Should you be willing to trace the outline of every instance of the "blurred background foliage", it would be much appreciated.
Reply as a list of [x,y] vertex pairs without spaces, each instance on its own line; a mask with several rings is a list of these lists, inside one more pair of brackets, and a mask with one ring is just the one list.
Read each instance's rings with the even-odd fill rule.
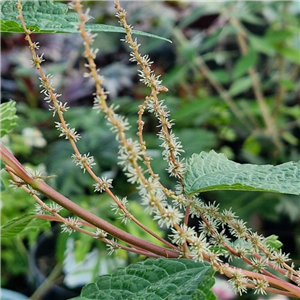
[[[293,160],[299,160],[300,114],[300,91],[299,78],[300,62],[299,47],[300,9],[298,1],[259,2],[255,1],[193,2],[167,1],[127,1],[122,3],[128,13],[128,19],[135,29],[149,32],[171,39],[173,44],[144,37],[138,37],[142,53],[149,53],[156,73],[162,75],[163,83],[170,91],[163,96],[175,122],[174,131],[179,137],[185,149],[184,157],[211,149],[224,153],[231,159],[239,163],[278,164]],[[35,70],[30,65],[30,53],[22,34],[1,35],[2,54],[1,73],[2,101],[16,100],[19,118],[18,126],[4,141],[21,162],[57,176],[48,180],[50,185],[75,202],[119,226],[128,226],[120,223],[112,213],[106,196],[93,194],[92,180],[87,174],[83,174],[71,161],[71,148],[68,141],[58,138],[58,134],[53,125],[56,118],[48,111],[39,87],[39,80]],[[83,76],[85,61],[81,54],[83,47],[78,34],[37,34],[32,37],[39,42],[46,61],[42,66],[46,72],[54,75],[54,86],[71,108],[65,115],[66,120],[83,136],[79,144],[80,152],[93,154],[97,163],[94,169],[98,175],[114,178],[114,192],[121,197],[127,196],[129,200],[133,200],[133,214],[138,216],[143,214],[135,188],[127,184],[116,160],[117,144],[102,115],[91,109],[93,101],[93,82]],[[290,253],[296,264],[300,266],[300,197],[280,194],[226,191],[203,193],[200,197],[205,201],[217,201],[221,208],[231,208],[253,228],[264,235],[276,234],[284,244],[283,250]],[[96,62],[105,78],[104,87],[110,92],[108,101],[120,105],[119,112],[127,116],[132,126],[129,134],[135,138],[137,108],[149,91],[139,81],[135,65],[129,62],[127,45],[120,42],[121,35],[100,33],[96,39],[94,48],[99,48]],[[35,240],[25,235],[11,240],[2,240],[2,283],[8,286],[16,277],[26,275],[26,250]],[[153,158],[153,169],[160,174],[165,186],[172,188],[175,182],[167,176],[156,134],[158,125],[152,116],[145,114],[145,134],[148,150]],[[21,191],[13,192],[8,187],[2,194],[1,224],[23,212],[33,211],[33,200]],[[84,5],[91,8],[92,22],[116,25],[115,12],[111,1],[85,1]],[[78,252],[80,257],[92,249],[94,241],[86,241],[83,251],[81,235],[76,235]],[[156,228],[150,217],[146,222],[149,227]],[[130,225],[127,230],[133,232],[136,228]],[[8,179],[3,173],[3,178],[7,183]]]

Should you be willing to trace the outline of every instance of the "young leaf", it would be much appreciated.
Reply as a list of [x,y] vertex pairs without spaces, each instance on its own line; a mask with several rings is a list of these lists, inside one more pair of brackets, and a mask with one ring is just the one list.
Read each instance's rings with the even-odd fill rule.
[[[68,12],[68,5],[64,3],[53,2],[53,0],[45,1],[38,0],[34,1],[22,1],[22,11],[25,22],[28,29],[35,33],[79,33],[77,26],[79,19],[77,13],[73,12]],[[17,19],[18,11],[15,5],[15,1],[7,0],[0,2],[1,32],[10,32],[14,33],[19,32],[24,32],[21,22]],[[121,27],[102,24],[86,24],[86,29],[92,32],[106,32],[125,33],[125,29]],[[170,40],[159,36],[144,32],[133,30],[132,33],[137,35],[141,35],[164,40],[170,42]]]
[[80,297],[73,298],[72,300],[90,300],[95,299],[118,300],[143,300],[147,299],[160,300],[182,300],[186,299],[211,300],[217,299],[211,290],[214,283],[214,271],[210,264],[203,262],[196,262],[186,259],[172,259],[161,258],[157,259],[147,259],[146,261],[132,264],[125,268],[116,269],[111,275],[100,276],[95,283],[86,285],[81,292]]
[[18,118],[15,114],[16,114],[16,110],[15,105],[17,103],[11,100],[8,102],[3,103],[0,105],[0,109],[1,131],[1,137],[8,133],[16,124],[16,122]]
[[276,251],[278,251],[283,245],[283,243],[278,240],[278,236],[276,235],[272,235],[267,237],[264,239],[264,241],[268,246],[270,248]]
[[288,162],[277,166],[269,165],[239,164],[230,160],[223,154],[219,154],[212,150],[209,152],[202,152],[199,154],[193,154],[188,160],[186,166],[186,171],[184,178],[185,192],[189,195],[201,192],[215,190],[236,190],[273,192],[300,195],[300,161],[296,162]]

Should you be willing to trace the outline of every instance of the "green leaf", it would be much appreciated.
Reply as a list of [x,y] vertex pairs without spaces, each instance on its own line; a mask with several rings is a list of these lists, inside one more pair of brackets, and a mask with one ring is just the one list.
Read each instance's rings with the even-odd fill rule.
[[283,243],[278,240],[278,236],[276,235],[272,235],[267,237],[264,239],[264,241],[271,249],[278,251],[283,245]]
[[158,259],[147,259],[146,261],[132,264],[125,268],[116,269],[111,275],[100,276],[95,283],[89,284],[84,287],[81,293],[80,297],[73,298],[72,300],[90,300],[95,299],[118,300],[144,300],[148,299],[155,300],[186,300],[190,299],[199,300],[215,300],[216,298],[211,289],[214,283],[214,271],[208,262],[196,262],[186,259],[172,259],[160,258]]
[[249,76],[243,77],[242,77],[235,80],[230,87],[229,91],[228,91],[229,93],[232,97],[237,95],[248,90],[249,90],[250,86],[251,88],[252,83],[251,78]]
[[[53,2],[53,0],[43,1],[34,0],[36,1],[22,1],[22,11],[27,28],[36,33],[79,33],[77,26],[79,18],[76,12],[68,12],[68,5],[64,3]],[[0,14],[1,20],[1,32],[10,32],[14,33],[19,32],[24,32],[21,22],[17,19],[18,11],[15,5],[15,1],[8,0],[4,1],[1,1],[0,6],[1,10]],[[92,32],[106,32],[125,33],[125,29],[123,27],[101,24],[86,24],[86,29]],[[159,36],[144,32],[133,30],[132,33],[137,35],[141,35],[159,39],[171,42],[170,40]]]
[[200,192],[216,190],[236,190],[273,192],[297,195],[300,195],[300,161],[296,162],[288,162],[277,166],[269,165],[239,164],[230,160],[223,154],[219,154],[212,150],[209,152],[202,152],[199,154],[193,154],[188,160],[186,166],[186,171],[184,178],[185,192],[189,195]]
[[31,213],[25,215],[14,218],[6,223],[2,226],[1,227],[1,237],[4,238],[11,238],[22,232],[31,222],[31,221],[35,219],[35,214]]
[[292,47],[279,47],[278,52],[286,59],[294,63],[299,64],[300,64],[300,54],[299,49]]
[[294,34],[292,30],[288,29],[279,29],[274,26],[275,27],[270,27],[267,31],[264,37],[266,40],[272,43],[277,43],[279,44],[293,38],[294,36]]
[[1,137],[2,137],[10,131],[16,124],[18,118],[16,115],[16,110],[15,106],[16,102],[11,100],[8,102],[3,103],[0,105],[0,109],[1,129]]
[[251,51],[246,55],[241,57],[236,63],[233,70],[233,78],[235,79],[247,73],[249,68],[255,65],[257,61],[257,52],[253,51]]
[[272,56],[276,53],[276,50],[274,46],[271,42],[267,40],[263,37],[259,37],[254,35],[249,35],[249,39],[251,47],[255,50],[261,53]]

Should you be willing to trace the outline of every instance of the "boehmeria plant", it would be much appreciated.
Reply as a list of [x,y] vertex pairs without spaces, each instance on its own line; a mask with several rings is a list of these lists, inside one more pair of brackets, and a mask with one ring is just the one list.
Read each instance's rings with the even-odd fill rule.
[[[77,12],[79,19],[78,29],[83,41],[86,72],[83,76],[93,79],[95,88],[93,109],[105,117],[119,145],[118,152],[118,162],[127,178],[128,183],[135,185],[140,195],[140,202],[145,208],[145,213],[150,214],[160,227],[169,229],[170,233],[167,240],[152,231],[128,210],[129,199],[118,197],[113,190],[113,180],[106,177],[98,177],[93,170],[95,162],[91,153],[80,153],[80,134],[66,120],[64,114],[69,108],[66,102],[59,100],[63,96],[55,92],[51,75],[44,73],[42,66],[44,58],[36,52],[40,47],[38,42],[33,42],[31,36],[35,33],[28,29],[23,16],[22,0],[15,3],[18,11],[18,19],[21,23],[32,55],[32,64],[39,74],[41,91],[54,117],[59,119],[55,123],[55,127],[59,132],[59,136],[68,140],[73,150],[72,160],[77,166],[94,179],[94,193],[107,193],[112,201],[112,210],[123,223],[132,222],[158,240],[156,244],[130,234],[76,204],[45,183],[41,174],[28,171],[20,163],[5,147],[1,144],[1,157],[12,180],[12,185],[22,189],[36,200],[35,217],[61,223],[62,232],[70,233],[79,231],[106,243],[110,254],[120,249],[146,256],[156,260],[147,260],[154,265],[158,262],[173,261],[183,262],[187,269],[199,267],[199,263],[208,268],[227,277],[235,292],[239,294],[246,293],[249,288],[258,294],[274,293],[296,298],[300,298],[300,271],[295,269],[288,255],[270,244],[267,239],[248,228],[243,220],[239,219],[232,210],[220,210],[217,203],[204,203],[199,197],[198,192],[209,189],[209,184],[200,186],[198,179],[201,170],[194,171],[193,167],[198,168],[197,160],[209,163],[209,168],[213,169],[217,163],[217,170],[223,162],[225,167],[232,165],[236,173],[243,167],[214,152],[202,153],[184,161],[180,156],[184,150],[179,139],[172,130],[174,124],[166,103],[159,97],[169,90],[163,85],[159,75],[155,74],[149,56],[140,54],[138,41],[132,37],[132,26],[127,23],[125,10],[121,7],[119,1],[115,1],[116,15],[125,31],[124,41],[131,50],[129,61],[137,63],[140,80],[150,89],[149,94],[139,106],[137,114],[137,136],[136,140],[126,135],[130,125],[126,117],[118,114],[118,107],[107,103],[107,92],[103,87],[104,79],[97,68],[95,61],[98,50],[92,47],[96,35],[86,28],[86,23],[89,19],[88,10],[85,14],[80,0],[73,0],[68,6]],[[264,186],[247,184],[248,177],[244,182],[223,182],[223,189],[260,190],[299,194],[299,164],[290,162],[276,167],[258,166],[244,166],[250,173],[257,168],[270,175]],[[161,143],[162,152],[168,174],[176,180],[176,188],[172,190],[164,186],[159,176],[152,168],[151,161],[144,138],[145,113],[154,115],[157,120],[159,129],[157,136]],[[292,172],[291,188],[269,187],[278,183],[272,181],[277,175],[277,171]],[[190,299],[197,299],[198,292],[211,287],[214,282],[205,283],[198,281]],[[242,261],[249,267],[236,267],[230,263],[235,257]],[[199,229],[189,226],[190,218],[199,218]],[[68,210],[73,216],[64,218],[60,213],[61,208]],[[47,204],[39,198],[40,193],[52,200],[52,204]],[[81,297],[88,297],[88,288],[83,290]],[[212,294],[206,293],[206,299],[213,299]],[[184,299],[178,295],[171,299]],[[147,259],[145,263],[140,265],[146,269]],[[229,175],[226,180],[233,180]]]

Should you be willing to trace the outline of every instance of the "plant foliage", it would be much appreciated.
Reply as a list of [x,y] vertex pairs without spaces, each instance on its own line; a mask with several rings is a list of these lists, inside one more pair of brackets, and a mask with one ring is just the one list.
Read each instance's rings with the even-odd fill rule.
[[222,153],[218,154],[213,150],[209,152],[202,152],[199,154],[193,154],[191,158],[187,161],[187,170],[184,177],[185,185],[185,190],[188,195],[205,191],[218,190],[234,190],[257,191],[264,191],[300,195],[300,161],[296,162],[288,162],[277,166],[267,165],[241,164],[231,161]]
[[214,281],[213,275],[214,271],[210,264],[203,262],[196,262],[186,259],[170,259],[160,258],[158,259],[149,259],[143,262],[132,264],[125,268],[116,269],[111,275],[100,276],[95,283],[90,284],[84,287],[81,293],[80,297],[73,298],[73,300],[90,300],[95,299],[118,300],[144,300],[148,299],[159,300],[165,299],[172,300],[185,300],[189,299],[208,300],[213,300],[217,298],[211,291]]
[[30,232],[31,231],[40,231],[41,228],[45,228],[50,227],[50,223],[49,222],[45,220],[37,219],[35,214],[33,213],[28,213],[28,214],[17,217],[13,219],[6,223],[2,226],[0,231],[2,239],[7,238],[11,238],[17,236],[17,235],[25,232],[26,231]]
[[[24,19],[28,29],[36,33],[79,33],[77,26],[79,21],[77,13],[68,11],[68,5],[64,3],[59,3],[49,0],[47,1],[24,1],[23,8]],[[17,18],[18,12],[14,1],[7,0],[5,1],[1,1],[0,5],[1,11],[0,18],[1,16],[1,32],[7,32],[16,33],[24,32],[21,22]],[[104,32],[125,33],[124,29],[118,26],[103,24],[86,24],[86,29],[92,32]],[[160,39],[171,42],[169,40],[159,36],[148,33],[134,30],[132,34],[141,35]]]

